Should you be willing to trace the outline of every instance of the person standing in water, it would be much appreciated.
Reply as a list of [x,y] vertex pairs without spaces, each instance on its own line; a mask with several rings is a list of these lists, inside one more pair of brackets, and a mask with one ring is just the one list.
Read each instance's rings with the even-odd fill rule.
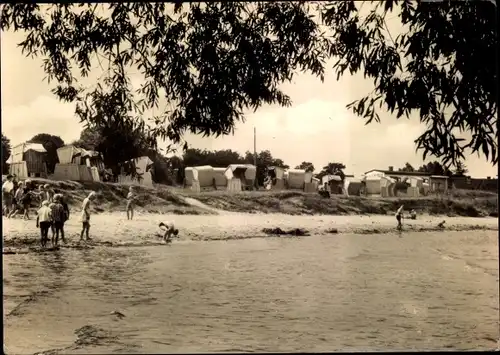
[[398,223],[397,228],[399,230],[403,229],[402,228],[402,225],[401,220],[403,212],[404,206],[405,205],[401,205],[397,211],[395,215]]
[[41,240],[41,246],[46,247],[48,239],[48,233],[51,226],[51,221],[52,217],[51,214],[51,210],[49,207],[49,202],[45,200],[40,208],[37,212],[36,225],[37,228],[40,228]]
[[137,197],[134,191],[134,187],[130,185],[129,190],[129,191],[127,195],[127,203],[126,208],[127,218],[128,220],[132,220],[133,219],[134,211],[134,206],[136,197]]
[[81,213],[82,230],[80,236],[80,241],[84,240],[83,239],[84,233],[87,241],[92,239],[89,237],[90,219],[90,204],[95,198],[95,191],[94,193],[93,191],[89,193],[88,197],[83,200],[82,205],[82,215]]
[[53,202],[49,206],[51,210],[52,224],[52,245],[57,246],[59,238],[59,235],[61,235],[61,240],[66,243],[64,232],[64,225],[66,214],[63,206],[61,202],[61,195],[55,194],[53,197]]

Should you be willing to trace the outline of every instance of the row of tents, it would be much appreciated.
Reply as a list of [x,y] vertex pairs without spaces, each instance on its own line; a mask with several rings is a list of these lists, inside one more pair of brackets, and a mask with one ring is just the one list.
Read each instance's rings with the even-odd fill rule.
[[[198,192],[204,189],[222,189],[232,191],[250,190],[254,188],[257,175],[257,167],[251,164],[232,164],[225,168],[213,167],[208,165],[185,168],[185,174],[184,187],[192,190]],[[299,169],[290,169],[286,170],[278,167],[268,167],[268,178],[265,184],[267,189],[299,189],[312,192],[317,190],[319,184],[319,180],[313,177],[311,172],[307,172]]]
[[[11,156],[8,160],[10,173],[17,176],[22,179],[33,177],[49,178],[55,180],[88,181],[101,181],[106,180],[112,174],[105,166],[102,155],[98,151],[88,150],[71,145],[66,145],[57,149],[58,162],[55,166],[54,172],[49,176],[46,165],[47,153],[42,144],[32,143],[22,143],[12,148]],[[153,186],[151,171],[152,162],[146,155],[123,163],[122,173],[118,175],[117,182],[124,183],[132,183],[139,175],[141,184]],[[133,169],[137,174],[133,177],[126,173],[125,170]]]

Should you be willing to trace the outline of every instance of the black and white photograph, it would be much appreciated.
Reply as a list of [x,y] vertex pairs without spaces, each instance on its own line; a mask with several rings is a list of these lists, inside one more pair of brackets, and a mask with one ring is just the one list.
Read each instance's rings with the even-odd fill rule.
[[3,349],[5,354],[61,355],[66,354],[280,353],[500,350],[498,192],[498,11],[496,1],[347,0],[343,1],[182,2],[0,3],[0,31],[2,167]]

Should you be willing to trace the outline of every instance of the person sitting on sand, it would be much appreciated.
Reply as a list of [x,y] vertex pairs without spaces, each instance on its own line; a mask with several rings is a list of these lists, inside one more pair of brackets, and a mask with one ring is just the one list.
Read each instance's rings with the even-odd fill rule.
[[169,222],[165,223],[161,222],[159,224],[159,228],[158,237],[163,238],[166,244],[171,243],[172,239],[172,235],[173,236],[177,237],[179,231],[175,227],[173,223]]
[[89,236],[90,220],[90,204],[95,198],[95,191],[94,193],[93,191],[89,193],[88,197],[83,200],[82,205],[82,215],[81,213],[82,230],[80,236],[80,241],[84,240],[83,239],[84,234],[86,235],[86,239],[87,241],[91,239]]
[[134,213],[134,208],[135,200],[137,197],[135,193],[134,188],[135,187],[131,186],[129,187],[129,191],[127,195],[127,203],[126,207],[127,219],[132,221]]
[[40,228],[41,238],[41,246],[45,248],[48,240],[48,232],[51,226],[51,221],[52,217],[51,214],[51,210],[49,207],[49,202],[46,200],[42,202],[42,207],[37,211],[36,226],[38,228]]
[[395,215],[398,223],[397,228],[399,230],[403,229],[402,228],[402,225],[401,220],[403,212],[404,206],[405,205],[401,205],[397,211]]
[[412,220],[416,220],[417,215],[415,210],[413,208],[410,212],[410,217]]
[[65,244],[66,242],[64,234],[65,211],[61,201],[61,195],[55,194],[53,198],[53,202],[49,205],[51,210],[52,224],[52,245],[57,246],[59,238],[59,234],[61,234],[61,239]]

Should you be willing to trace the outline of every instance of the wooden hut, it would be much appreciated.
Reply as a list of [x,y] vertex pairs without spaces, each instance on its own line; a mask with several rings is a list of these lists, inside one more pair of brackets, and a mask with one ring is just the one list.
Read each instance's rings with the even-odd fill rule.
[[47,153],[42,144],[34,143],[23,143],[13,147],[11,151],[11,157],[9,158],[10,168],[10,174],[17,175],[18,178],[23,179],[31,177],[40,177],[45,178],[47,177],[46,156]]

